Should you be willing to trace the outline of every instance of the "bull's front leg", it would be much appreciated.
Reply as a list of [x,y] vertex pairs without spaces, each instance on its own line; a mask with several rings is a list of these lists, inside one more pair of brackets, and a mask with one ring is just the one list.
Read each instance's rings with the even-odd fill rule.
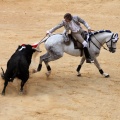
[[101,74],[105,77],[107,77],[105,78],[109,77],[109,74],[104,72],[101,68],[100,65],[97,60],[95,56],[94,61],[95,66],[98,68],[98,69],[100,73]]
[[4,85],[4,87],[2,91],[2,95],[5,95],[5,91],[8,84],[8,81],[5,80]]
[[80,71],[83,64],[85,60],[85,59],[84,55],[81,60],[79,65],[78,66],[76,70],[78,72],[77,76],[81,76],[81,75]]

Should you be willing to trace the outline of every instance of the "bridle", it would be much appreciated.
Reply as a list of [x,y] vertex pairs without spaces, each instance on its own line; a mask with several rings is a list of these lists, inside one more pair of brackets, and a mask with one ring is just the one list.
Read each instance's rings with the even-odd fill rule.
[[[117,40],[115,42],[113,42],[113,40],[112,39],[115,38],[116,35],[117,34],[117,36],[119,35],[117,33],[116,34],[113,33],[111,37],[109,40],[105,42],[108,48],[109,48],[109,50],[103,46],[102,44],[99,42],[99,40],[97,39],[93,33],[93,36],[99,44],[106,50],[108,51],[111,51],[117,48],[113,48],[113,43],[116,43],[117,42]],[[92,43],[100,50],[100,48],[91,40]],[[108,45],[107,44],[108,42],[111,42],[111,44],[110,47],[108,47]],[[114,35],[115,35],[115,36]],[[114,36],[114,37],[113,36]]]
[[[115,35],[114,33],[112,35],[110,39],[111,39],[106,42],[106,45],[108,46],[107,44],[108,42],[111,42],[110,47],[109,47],[109,51],[115,50],[116,48],[113,47],[113,43],[116,43],[117,41],[117,40],[113,42],[113,40],[112,39],[115,39],[116,36],[117,34],[117,37],[118,37],[118,34],[116,33]],[[118,38],[117,39],[118,39]]]

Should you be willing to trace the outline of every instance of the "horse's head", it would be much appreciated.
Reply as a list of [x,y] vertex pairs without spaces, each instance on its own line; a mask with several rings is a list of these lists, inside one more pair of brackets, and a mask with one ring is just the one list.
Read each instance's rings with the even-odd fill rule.
[[116,44],[119,38],[118,37],[118,33],[113,34],[115,33],[113,33],[110,39],[106,41],[106,44],[109,49],[109,51],[113,53],[116,52]]

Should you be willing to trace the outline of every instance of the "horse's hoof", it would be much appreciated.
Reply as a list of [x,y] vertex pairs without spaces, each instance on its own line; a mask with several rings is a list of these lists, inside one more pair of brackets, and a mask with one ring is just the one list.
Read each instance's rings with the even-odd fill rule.
[[38,70],[32,69],[32,73],[36,73],[37,71]]
[[51,71],[48,71],[46,74],[47,77],[49,77],[51,73]]
[[82,75],[80,74],[76,75],[79,77]]
[[48,78],[50,76],[47,72],[46,75]]
[[111,75],[106,75],[105,78],[109,78],[110,76]]
[[103,76],[106,78],[110,77],[109,76],[109,74],[107,73],[103,73]]

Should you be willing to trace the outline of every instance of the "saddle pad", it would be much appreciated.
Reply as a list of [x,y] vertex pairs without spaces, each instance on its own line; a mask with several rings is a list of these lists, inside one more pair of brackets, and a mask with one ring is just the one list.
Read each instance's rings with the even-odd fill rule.
[[82,49],[83,47],[83,45],[81,43],[74,39],[72,35],[70,33],[68,36],[71,42],[72,40],[74,44],[74,48],[77,49]]

